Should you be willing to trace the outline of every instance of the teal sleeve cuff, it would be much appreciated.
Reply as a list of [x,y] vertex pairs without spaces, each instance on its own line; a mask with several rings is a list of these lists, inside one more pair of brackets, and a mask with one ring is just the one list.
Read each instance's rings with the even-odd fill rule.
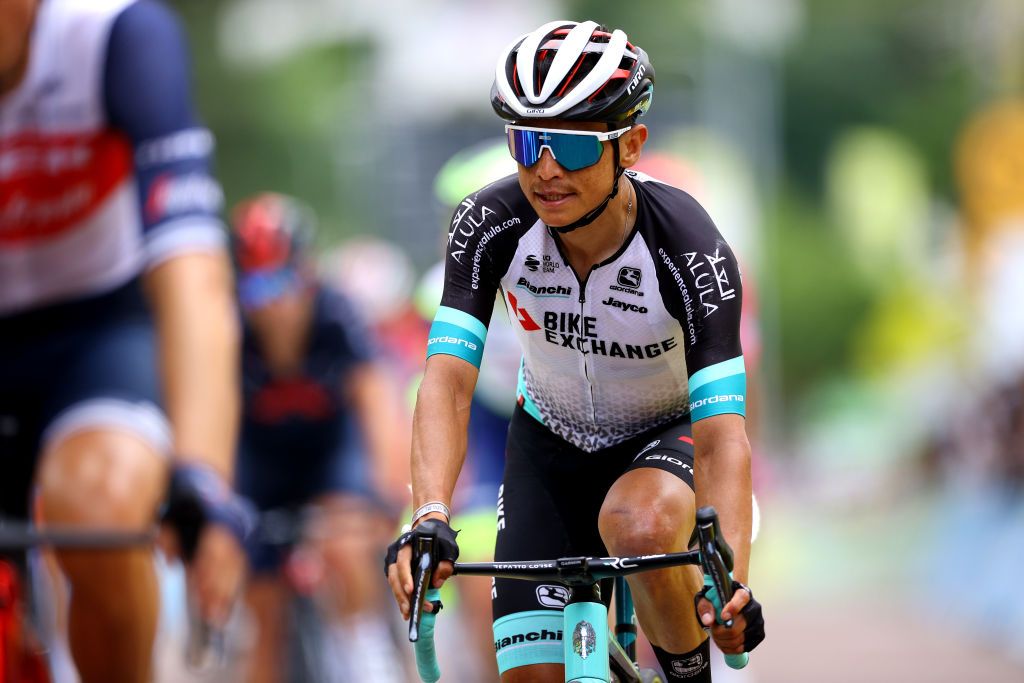
[[486,333],[486,328],[480,321],[466,313],[446,307],[441,307],[430,329],[427,346],[427,357],[437,354],[452,355],[463,359],[479,368],[481,364]]
[[715,415],[729,413],[745,415],[746,393],[746,385],[745,370],[742,355],[702,369],[690,377],[689,385],[691,421],[695,422]]

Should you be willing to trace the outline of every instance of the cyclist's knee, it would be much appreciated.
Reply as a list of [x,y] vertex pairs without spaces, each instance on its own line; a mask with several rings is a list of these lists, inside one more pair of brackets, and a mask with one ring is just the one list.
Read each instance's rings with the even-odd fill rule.
[[611,553],[618,555],[634,555],[677,551],[682,549],[692,528],[694,516],[694,502],[692,492],[668,489],[655,491],[625,490],[612,489],[602,506],[598,520],[601,537]]
[[506,671],[501,675],[501,683],[564,683],[564,666],[560,664],[537,664],[528,666],[517,667]]
[[166,486],[168,461],[152,444],[134,434],[124,431],[97,428],[75,432],[50,444],[43,457],[38,476],[38,484],[42,517],[46,522],[110,528],[143,528],[153,522]]

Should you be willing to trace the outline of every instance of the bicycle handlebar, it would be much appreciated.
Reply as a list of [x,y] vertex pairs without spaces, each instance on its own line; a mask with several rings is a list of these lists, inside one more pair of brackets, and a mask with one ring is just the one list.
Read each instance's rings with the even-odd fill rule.
[[683,552],[627,557],[573,557],[554,560],[513,562],[456,563],[452,575],[481,575],[533,581],[552,581],[571,586],[592,584],[603,579],[629,575],[635,573],[676,566],[701,564],[698,551]]
[[116,550],[148,545],[156,541],[157,534],[156,530],[137,531],[84,529],[71,526],[50,526],[40,529],[22,523],[8,524],[0,522],[0,550],[20,551],[42,546],[60,549],[89,550]]
[[[436,654],[434,639],[434,628],[437,612],[435,608],[435,612],[423,612],[417,631],[417,638],[414,645],[417,667],[420,678],[426,683],[434,683],[440,679],[440,669]],[[426,601],[434,603],[435,607],[440,606],[440,589],[431,588],[425,592]]]
[[[628,557],[575,557],[546,560],[513,562],[455,563],[453,575],[481,575],[533,581],[551,581],[570,586],[591,585],[603,579],[628,575],[645,571],[685,565],[700,565],[704,571],[706,584],[712,586],[707,594],[714,606],[720,624],[722,607],[732,598],[732,581],[730,572],[733,562],[732,552],[721,533],[716,512],[711,506],[698,509],[695,533],[699,547],[691,551]],[[433,641],[434,624],[440,605],[438,590],[430,587],[433,571],[433,538],[420,538],[413,554],[414,584],[410,611],[409,640],[414,643],[417,666],[421,679],[427,683],[434,683],[441,677]],[[749,654],[743,653],[738,655],[725,655],[726,664],[736,670],[748,664]],[[434,612],[422,612],[424,599],[435,604]]]

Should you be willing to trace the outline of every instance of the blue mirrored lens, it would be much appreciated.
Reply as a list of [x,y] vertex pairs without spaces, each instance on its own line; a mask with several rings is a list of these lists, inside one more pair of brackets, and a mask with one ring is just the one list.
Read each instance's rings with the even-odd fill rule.
[[540,158],[543,145],[539,138],[542,133],[535,131],[513,130],[508,130],[508,139],[509,147],[512,157],[519,163],[527,167],[534,165]]
[[565,169],[571,171],[579,170],[597,163],[603,151],[603,145],[596,137],[585,135],[562,134],[550,131],[528,131],[513,129],[508,131],[510,152],[517,162],[529,168],[539,160],[544,147],[549,147],[556,161]]
[[556,160],[565,168],[570,171],[577,170],[593,165],[600,159],[603,149],[603,144],[596,137],[590,136],[552,134],[551,146]]
[[239,304],[246,310],[251,310],[262,307],[281,296],[298,288],[302,283],[302,278],[294,268],[284,268],[267,271],[257,271],[242,275],[238,278],[237,285]]

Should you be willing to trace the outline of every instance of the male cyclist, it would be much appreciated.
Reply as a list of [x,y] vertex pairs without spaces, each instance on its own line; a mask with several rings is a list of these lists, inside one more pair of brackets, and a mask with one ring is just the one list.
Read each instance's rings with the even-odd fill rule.
[[[383,522],[379,503],[385,495],[399,507],[405,505],[407,477],[399,463],[409,445],[406,411],[402,409],[399,391],[376,360],[374,343],[351,302],[317,278],[310,248],[315,228],[313,210],[297,199],[272,192],[245,199],[233,210],[233,249],[238,275],[238,296],[243,316],[243,365],[244,401],[239,445],[237,487],[263,511],[303,508],[311,513],[303,530],[325,565],[326,597],[332,604],[322,605],[332,628],[352,633],[341,645],[348,659],[359,658],[359,672],[369,675],[379,665],[373,680],[392,680],[394,653],[385,622],[379,616],[382,595],[370,561],[393,522]],[[248,682],[289,680],[284,661],[290,592],[284,578],[285,560],[295,538],[269,543],[258,533],[248,545],[253,571],[246,598],[256,620],[257,638],[247,662]],[[344,669],[343,661],[317,663]],[[345,680],[358,674],[334,671]]]
[[[178,503],[186,500],[198,524],[188,539],[192,586],[206,620],[222,623],[239,588],[244,566],[245,511],[230,491],[237,416],[238,348],[229,262],[219,218],[221,192],[209,169],[213,138],[196,121],[190,99],[184,36],[172,13],[155,1],[0,0],[0,514],[26,516],[32,498],[40,523],[138,531],[153,525],[171,479]],[[150,548],[99,553],[59,552],[58,560],[71,585],[69,632],[72,655],[84,683],[136,683],[149,680],[158,606],[157,578]]]
[[[443,560],[455,561],[458,550],[446,509],[464,457],[468,411],[495,291],[500,290],[523,349],[517,408],[510,425],[502,493],[498,509],[497,561],[575,555],[641,555],[683,550],[690,536],[697,506],[714,505],[727,540],[735,551],[735,580],[746,581],[751,529],[750,453],[744,426],[744,369],[739,339],[740,281],[735,258],[703,209],[685,192],[627,169],[638,161],[649,131],[636,121],[652,103],[654,71],[645,53],[619,30],[609,31],[592,22],[554,21],[512,42],[499,57],[491,98],[493,108],[505,120],[510,150],[519,165],[518,174],[491,184],[465,199],[455,212],[449,236],[444,295],[430,337],[426,369],[415,413],[412,460],[414,527],[388,550],[388,577],[403,614],[407,616],[412,585],[407,544],[421,534],[437,533]],[[635,575],[629,579],[640,622],[670,680],[710,681],[709,648],[703,625],[726,654],[749,651],[764,638],[762,610],[742,583],[722,613],[734,626],[715,625],[710,603],[701,596],[702,577],[691,567]],[[497,657],[503,681],[562,681],[562,644],[557,640],[565,594],[557,588],[497,579],[492,593]],[[442,562],[435,584],[450,576],[451,565]],[[690,607],[696,594],[700,623]]]

